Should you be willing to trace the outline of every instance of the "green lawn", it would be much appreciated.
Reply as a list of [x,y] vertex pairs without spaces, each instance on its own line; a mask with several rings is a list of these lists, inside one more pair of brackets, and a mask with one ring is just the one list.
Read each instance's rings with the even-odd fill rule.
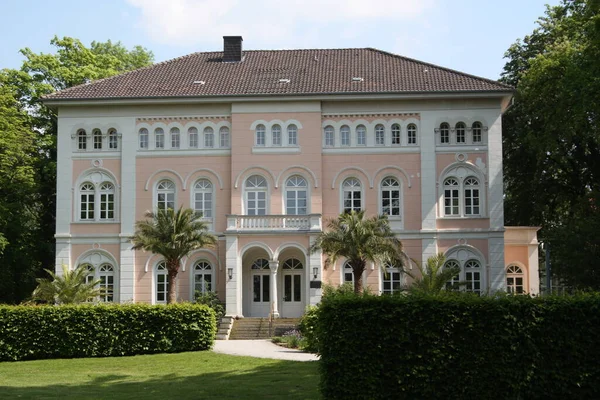
[[318,362],[296,362],[224,355],[206,351],[174,354],[166,354],[113,358],[100,358],[11,362],[0,362],[0,398],[9,399],[150,399],[318,399]]

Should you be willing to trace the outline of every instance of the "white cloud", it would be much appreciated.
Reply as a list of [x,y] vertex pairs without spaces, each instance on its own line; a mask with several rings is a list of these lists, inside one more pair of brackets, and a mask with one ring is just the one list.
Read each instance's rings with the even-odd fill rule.
[[141,11],[136,25],[146,31],[154,41],[174,46],[207,45],[217,49],[224,35],[241,35],[252,42],[253,48],[318,47],[331,43],[337,38],[350,39],[373,33],[384,20],[386,24],[403,23],[424,16],[437,0],[126,0]]

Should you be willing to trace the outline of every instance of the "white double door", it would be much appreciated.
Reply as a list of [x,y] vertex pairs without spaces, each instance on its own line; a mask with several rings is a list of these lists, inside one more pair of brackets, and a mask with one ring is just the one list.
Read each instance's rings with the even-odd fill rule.
[[[278,310],[281,317],[288,317],[290,318],[299,317],[304,314],[305,300],[305,285],[304,270],[283,270],[277,275],[278,285]],[[271,311],[271,284],[273,278],[269,271],[251,271],[250,282],[250,317],[267,317]]]

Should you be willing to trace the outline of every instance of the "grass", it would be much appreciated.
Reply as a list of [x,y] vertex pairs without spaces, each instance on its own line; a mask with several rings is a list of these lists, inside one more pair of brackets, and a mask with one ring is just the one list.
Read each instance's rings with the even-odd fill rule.
[[166,354],[113,358],[101,358],[46,360],[15,362],[0,362],[0,398],[39,399],[177,399],[318,399],[318,362],[297,362],[225,355],[206,351],[174,354]]

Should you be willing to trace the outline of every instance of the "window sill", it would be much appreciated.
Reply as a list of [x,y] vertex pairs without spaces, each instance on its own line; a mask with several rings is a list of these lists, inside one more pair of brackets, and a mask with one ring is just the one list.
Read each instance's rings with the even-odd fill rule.
[[447,216],[437,217],[438,220],[466,220],[489,219],[489,217],[478,215],[480,216]]
[[252,154],[296,154],[301,153],[301,148],[298,146],[291,147],[293,146],[285,147],[287,146],[265,147],[256,147],[256,146],[252,148]]
[[196,156],[200,155],[205,156],[222,156],[231,154],[231,148],[198,148],[196,149],[153,149],[149,150],[145,149],[138,149],[137,153],[137,157],[168,157],[191,156]]
[[84,220],[86,221],[74,221],[70,223],[73,224],[79,224],[77,225],[84,224],[119,224],[120,222],[121,221],[113,220],[107,221],[101,220],[103,221],[88,220],[90,221]]

